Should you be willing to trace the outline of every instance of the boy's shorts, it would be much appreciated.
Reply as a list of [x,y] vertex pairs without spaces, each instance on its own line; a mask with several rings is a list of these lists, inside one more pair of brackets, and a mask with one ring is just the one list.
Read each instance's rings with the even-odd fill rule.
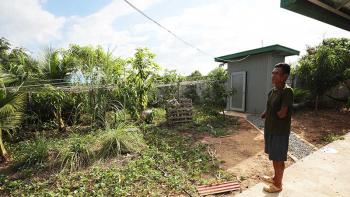
[[269,155],[269,160],[276,161],[285,161],[287,160],[287,156],[289,141],[289,135],[285,135],[281,136],[278,135],[268,134],[265,132],[264,136],[265,142],[265,153]]

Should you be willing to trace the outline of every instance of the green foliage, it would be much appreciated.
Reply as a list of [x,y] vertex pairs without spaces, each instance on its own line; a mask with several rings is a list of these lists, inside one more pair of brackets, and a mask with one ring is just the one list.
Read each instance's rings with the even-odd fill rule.
[[[111,52],[106,52],[100,47],[71,45],[68,49],[48,49],[42,59],[38,62],[30,57],[24,49],[11,50],[9,43],[5,39],[0,39],[0,67],[9,71],[12,75],[0,73],[1,79],[11,86],[26,85],[39,85],[19,90],[32,91],[26,114],[33,122],[22,132],[31,132],[34,124],[41,128],[36,131],[44,134],[45,138],[32,139],[28,138],[21,142],[9,144],[15,162],[24,162],[26,168],[19,168],[19,173],[30,172],[28,179],[11,180],[0,175],[0,193],[9,196],[20,196],[24,194],[30,196],[138,196],[165,196],[185,194],[184,190],[195,196],[196,192],[194,185],[232,179],[232,177],[226,176],[211,179],[203,178],[203,174],[213,177],[222,173],[214,156],[209,154],[210,147],[197,142],[192,138],[178,134],[174,129],[158,127],[154,124],[142,125],[143,130],[120,123],[126,120],[130,114],[137,120],[150,102],[150,94],[154,89],[154,83],[158,74],[159,67],[154,61],[155,56],[147,49],[137,49],[134,57],[127,60],[112,56]],[[0,125],[7,130],[12,130],[19,126],[24,106],[24,97],[15,91],[5,91],[2,85],[0,102],[7,106],[0,109]],[[227,134],[227,128],[217,123],[227,124],[229,119],[214,118],[206,113],[207,117],[196,117],[193,127],[196,132],[204,129],[216,136]],[[151,115],[156,125],[165,121],[165,109],[155,109]],[[164,83],[178,83],[183,78],[170,70],[163,78]],[[46,125],[52,124],[52,119],[59,128],[65,127],[69,124],[79,124],[68,128],[66,133],[52,131]],[[58,86],[71,86],[72,93],[63,91]],[[89,86],[89,91],[80,92],[80,86]],[[55,164],[61,164],[62,172],[50,171],[60,167]],[[175,96],[176,92],[170,91],[169,98]],[[200,73],[196,71],[192,77],[199,77]],[[52,85],[41,86],[44,82]],[[125,104],[120,101],[126,97]],[[85,121],[90,121],[91,125],[87,125]],[[109,162],[113,165],[105,167]],[[126,115],[126,109],[131,113]],[[117,87],[114,91],[109,88]],[[74,135],[67,135],[72,131]],[[213,84],[212,88],[218,87]]]
[[196,70],[193,72],[188,76],[186,77],[190,80],[196,80],[203,79],[203,75],[199,72],[201,71]]
[[0,149],[0,158],[4,159],[5,161],[8,160],[8,154],[5,148],[2,137],[3,137],[2,132],[5,131],[9,132],[19,126],[22,120],[24,105],[25,105],[24,98],[25,98],[23,94],[19,94],[16,89],[13,91],[6,89],[6,85],[14,81],[12,75],[7,74],[0,70],[0,88],[1,86],[0,93]]
[[[187,86],[186,89],[184,93],[184,97],[186,98],[190,98],[191,99],[193,104],[198,105],[200,104],[201,100],[198,94],[197,93],[196,86],[197,88],[196,84],[191,84]],[[187,75],[186,80],[192,81],[201,80],[205,80],[206,78],[205,76],[201,76],[203,75],[197,70],[193,72],[188,76]]]
[[294,88],[293,90],[294,96],[294,102],[297,103],[308,101],[311,97],[311,94],[309,90],[306,90],[298,88]]
[[163,108],[154,108],[153,110],[152,108],[153,120],[152,122],[156,124],[159,124],[166,121],[166,110]]
[[183,79],[183,77],[179,75],[176,71],[177,70],[165,70],[165,72],[160,78],[159,82],[163,84],[172,84],[169,86],[162,87],[158,90],[161,92],[161,100],[160,102],[163,106],[167,100],[173,99],[178,97],[179,84]]
[[66,94],[62,91],[50,85],[46,85],[38,92],[32,94],[32,101],[30,104],[29,109],[29,113],[36,114],[37,114],[38,121],[37,119],[35,123],[40,123],[55,120],[57,127],[60,131],[64,129],[65,125],[62,114],[63,109],[65,100],[66,98]]
[[199,105],[201,102],[200,96],[197,94],[196,85],[190,85],[185,88],[187,88],[185,92],[184,93],[184,97],[187,98],[191,99],[193,104],[195,105]]
[[93,156],[94,156],[91,149],[91,139],[81,138],[79,136],[75,136],[71,141],[66,147],[61,147],[60,154],[59,152],[59,157],[61,161],[61,168],[66,169],[71,172],[81,169],[89,165],[92,160],[93,160]]
[[44,138],[39,138],[32,143],[26,143],[25,156],[24,160],[23,160],[25,165],[30,166],[44,166],[47,161],[49,154],[49,150],[47,140]]
[[128,62],[130,63],[132,67],[128,74],[127,78],[127,82],[123,88],[123,93],[127,95],[127,100],[126,107],[130,112],[133,119],[139,120],[142,112],[146,109],[148,102],[149,91],[153,88],[156,73],[159,69],[159,67],[154,61],[155,55],[146,48],[138,48],[133,58],[130,58]]
[[[68,74],[73,71],[73,67],[70,67],[66,65],[68,64],[63,64],[63,61],[62,56],[64,52],[61,50],[51,48],[47,48],[44,52],[44,56],[40,62],[39,67],[40,65],[41,78],[48,79],[57,80],[54,82],[58,83],[62,82],[67,76],[68,78]],[[62,79],[62,81],[60,80],[58,79]]]
[[332,134],[328,134],[321,139],[327,143],[330,143],[337,140],[343,140],[345,139],[344,136],[338,135],[331,133]]
[[[38,196],[53,195],[51,196],[73,195],[82,196],[89,195],[104,196],[108,195],[115,196],[157,196],[182,195],[186,192],[196,196],[196,190],[195,185],[206,184],[230,180],[233,180],[232,176],[222,171],[219,167],[216,158],[209,154],[210,150],[210,146],[196,142],[193,137],[185,137],[176,132],[176,130],[156,127],[147,125],[143,130],[145,141],[149,148],[142,150],[141,155],[130,157],[121,158],[122,162],[106,166],[97,164],[82,171],[63,172],[51,175],[49,177],[37,178],[33,181],[19,180],[14,181],[4,178],[0,184],[0,192],[10,195],[16,196],[22,194]],[[105,132],[99,132],[94,136],[82,136],[74,135],[62,140],[49,142],[51,149],[65,149],[77,150],[79,148],[72,148],[74,144],[79,144],[83,141],[92,148],[96,142],[90,141],[101,135],[101,142],[103,142]],[[204,173],[207,178],[202,177]]]
[[38,62],[36,61],[31,57],[30,56],[25,49],[21,48],[16,48],[10,49],[12,48],[9,42],[4,38],[0,38],[0,68],[10,74],[15,78],[18,83],[16,84],[19,84],[28,79],[31,79],[36,78],[39,71],[38,66]]
[[198,108],[200,109],[195,109],[194,114],[193,121],[194,119],[193,128],[193,129],[197,131],[198,132],[207,132],[215,137],[224,136],[232,133],[233,132],[232,127],[234,127],[238,125],[238,120],[236,117],[228,116],[226,117],[223,115],[212,114],[208,113],[207,109],[205,108]]
[[231,90],[226,87],[226,85],[228,78],[227,70],[221,67],[218,67],[210,72],[207,77],[208,79],[208,86],[205,92],[204,93],[204,105],[208,113],[212,113],[217,114],[217,110],[223,112],[226,107],[228,97],[234,94],[234,90]]
[[[298,67],[297,74],[303,83],[305,88],[309,89],[311,93],[314,98],[321,96],[329,89],[333,87],[346,79],[349,76],[346,76],[347,72],[344,72],[349,69],[350,63],[350,40],[346,38],[332,38],[330,39],[326,39],[319,45],[315,47],[311,47],[307,49],[307,54],[301,58],[299,62],[300,66]],[[317,107],[317,101],[316,103],[316,109]]]
[[140,153],[147,147],[146,143],[145,143],[142,135],[138,129],[134,127],[125,125],[126,124],[121,124],[115,129],[110,129],[106,131],[102,138],[102,147],[100,151],[100,154],[102,158],[107,158],[112,156],[116,156],[121,154],[132,153]]

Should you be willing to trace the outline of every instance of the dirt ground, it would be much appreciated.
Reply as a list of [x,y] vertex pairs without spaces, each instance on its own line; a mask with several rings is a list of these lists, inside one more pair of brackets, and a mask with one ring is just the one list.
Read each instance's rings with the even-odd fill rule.
[[[255,185],[260,181],[259,176],[266,175],[272,175],[273,173],[272,163],[268,159],[263,149],[264,147],[264,142],[263,135],[246,121],[244,118],[239,118],[240,123],[238,129],[233,134],[229,136],[216,138],[208,136],[204,137],[201,141],[203,143],[209,144],[214,150],[216,157],[221,163],[222,167],[229,172],[233,173],[236,176],[242,181],[241,184],[243,190]],[[289,157],[286,166],[290,166],[293,162]]]
[[333,134],[336,135],[343,135],[350,132],[350,112],[340,112],[333,109],[323,109],[316,113],[313,111],[302,111],[295,113],[292,117],[292,130],[300,136],[312,144],[319,148],[325,145],[330,142],[324,139],[327,135]]

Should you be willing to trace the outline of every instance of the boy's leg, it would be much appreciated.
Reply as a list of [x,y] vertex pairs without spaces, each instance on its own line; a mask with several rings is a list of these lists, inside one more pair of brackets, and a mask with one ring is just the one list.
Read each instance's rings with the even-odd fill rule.
[[275,173],[275,175],[273,179],[274,180],[274,184],[275,186],[280,188],[282,187],[282,183],[283,175],[285,167],[285,162],[283,161],[273,161],[273,165]]

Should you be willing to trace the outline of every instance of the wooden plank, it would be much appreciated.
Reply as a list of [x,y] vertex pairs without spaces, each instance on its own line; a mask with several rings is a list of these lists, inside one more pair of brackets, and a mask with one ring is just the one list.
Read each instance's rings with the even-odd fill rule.
[[179,116],[177,115],[171,115],[173,116],[168,116],[168,118],[176,118],[174,119],[181,118],[191,118],[194,116],[188,115]]
[[229,188],[233,188],[240,187],[240,185],[226,185],[224,186],[208,187],[201,188],[197,188],[198,191],[201,192],[213,191],[216,190],[214,191],[218,190],[217,191]]
[[206,185],[197,186],[197,188],[204,188],[213,187],[217,187],[231,185],[239,185],[239,184],[238,182],[230,181],[228,182],[220,183],[216,184]]
[[182,107],[183,108],[170,108],[167,110],[168,112],[179,111],[191,111],[194,109],[190,108],[186,108]]
[[239,190],[240,188],[240,184],[236,182],[234,182],[230,181],[232,182],[219,183],[221,184],[207,185],[199,186],[198,185],[197,190],[200,196],[202,196],[211,194],[215,194],[232,191]]
[[182,98],[176,102],[170,103],[170,101],[167,105],[166,110],[166,118],[168,122],[169,125],[173,125],[177,124],[188,123],[193,121],[193,112],[192,99]]

